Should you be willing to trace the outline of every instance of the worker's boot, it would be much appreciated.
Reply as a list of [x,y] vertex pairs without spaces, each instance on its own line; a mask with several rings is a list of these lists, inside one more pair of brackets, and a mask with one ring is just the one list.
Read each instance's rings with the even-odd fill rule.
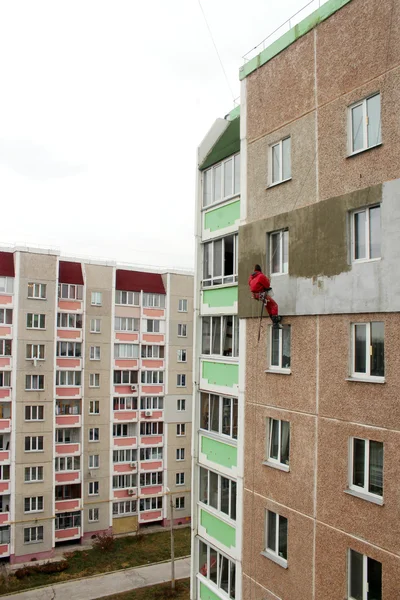
[[273,323],[273,328],[276,329],[283,329],[283,326],[279,323],[281,323],[282,317],[277,315],[270,316]]

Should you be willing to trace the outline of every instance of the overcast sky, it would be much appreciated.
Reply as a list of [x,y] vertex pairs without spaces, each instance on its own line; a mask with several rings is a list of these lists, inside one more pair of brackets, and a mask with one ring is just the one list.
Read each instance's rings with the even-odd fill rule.
[[243,55],[305,4],[307,0],[200,0],[226,70],[229,86],[224,77],[197,0],[0,0],[0,154],[1,242],[35,244],[59,248],[62,253],[112,259],[132,263],[192,268],[194,261],[194,242],[193,238],[196,147],[217,117],[222,117],[233,108],[233,97],[239,96],[238,71]]

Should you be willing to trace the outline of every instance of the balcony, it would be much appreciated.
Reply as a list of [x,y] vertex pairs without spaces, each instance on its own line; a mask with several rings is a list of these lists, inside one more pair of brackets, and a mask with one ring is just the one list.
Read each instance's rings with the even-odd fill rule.
[[165,334],[163,333],[141,333],[141,342],[146,344],[155,345],[165,345]]
[[137,448],[137,437],[135,436],[119,436],[117,437],[113,437],[113,447],[116,448]]
[[139,341],[139,333],[135,332],[130,333],[126,332],[116,332],[115,335],[115,341],[118,342],[130,342],[130,343]]
[[59,398],[68,398],[73,399],[80,398],[82,395],[82,390],[81,386],[57,386],[56,389],[56,397]]
[[166,309],[162,308],[143,307],[142,312],[143,316],[148,318],[151,319],[164,319],[165,317],[165,310]]
[[163,410],[155,409],[147,409],[145,410],[141,410],[140,412],[140,416],[141,420],[149,421],[156,420],[163,420],[164,414]]
[[113,421],[118,423],[119,422],[125,422],[123,423],[132,422],[136,422],[138,417],[138,412],[134,410],[126,411],[119,411],[119,410],[113,412]]
[[140,445],[147,446],[153,446],[158,447],[163,445],[164,439],[163,434],[159,434],[161,435],[141,435],[140,438]]
[[117,475],[120,474],[124,474],[137,473],[137,468],[138,468],[136,460],[131,462],[123,463],[113,463],[113,473]]
[[74,328],[69,329],[65,329],[57,328],[57,339],[60,341],[82,341],[82,329]]
[[74,415],[72,414],[64,414],[60,415],[56,415],[56,426],[59,427],[81,427],[81,415],[79,414]]
[[80,370],[82,367],[82,362],[81,358],[77,357],[73,358],[65,357],[57,357],[56,361],[56,365],[58,369],[76,370]]
[[81,300],[65,299],[59,299],[58,302],[58,309],[62,311],[74,312],[78,312],[83,310],[83,303]]
[[8,512],[0,512],[0,526],[2,526],[6,524],[10,521],[10,513]]
[[11,486],[10,481],[8,481],[0,480],[0,495],[9,495]]
[[140,472],[147,472],[163,470],[163,460],[156,460],[154,461],[141,461],[139,466]]
[[3,356],[1,357],[0,358],[0,368],[5,370],[12,369],[13,364],[12,361],[12,357],[10,356]]
[[80,538],[81,536],[81,515],[80,510],[76,512],[72,512],[58,513],[55,520],[55,541],[65,541]]
[[81,471],[77,470],[69,471],[60,471],[55,473],[55,481],[56,485],[59,484],[77,484],[81,483]]
[[72,485],[56,485],[55,490],[55,508],[57,512],[62,511],[76,511],[81,510],[81,484],[74,484]]
[[0,387],[0,399],[4,401],[11,401],[11,388],[9,387]]
[[113,498],[116,499],[136,499],[137,497],[137,487],[131,487],[133,488],[113,489]]
[[159,484],[155,485],[145,486],[139,487],[139,492],[141,497],[153,496],[159,494],[163,493],[163,486],[162,484]]
[[158,521],[162,519],[162,510],[151,510],[149,511],[141,511],[139,514],[139,523],[145,523],[154,521]]
[[64,456],[69,455],[73,456],[80,455],[81,451],[81,444],[78,442],[72,442],[64,443],[66,442],[57,443],[56,441],[56,456]]
[[9,418],[3,419],[5,418],[0,418],[0,433],[10,433],[11,431],[12,425],[11,418]]
[[136,357],[136,359],[123,359],[119,358],[114,360],[114,368],[117,369],[128,369],[132,370],[138,369],[139,365],[139,361]]

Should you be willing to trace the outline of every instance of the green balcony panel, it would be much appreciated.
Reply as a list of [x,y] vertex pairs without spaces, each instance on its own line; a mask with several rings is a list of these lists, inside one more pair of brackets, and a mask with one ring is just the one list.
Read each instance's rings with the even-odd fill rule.
[[215,516],[201,509],[200,520],[201,526],[204,527],[208,535],[212,537],[228,548],[235,548],[236,544],[236,529]]
[[205,213],[204,222],[204,229],[213,232],[233,226],[240,218],[240,200],[231,203],[209,211]]
[[208,381],[209,384],[231,388],[235,385],[238,385],[238,364],[231,364],[207,361],[203,361],[202,366],[202,378]]
[[200,582],[200,600],[220,600],[220,597],[218,596],[213,592],[202,582]]
[[203,293],[203,304],[207,305],[211,308],[234,307],[235,302],[238,303],[238,286],[232,286],[230,287],[223,288],[204,290]]
[[221,466],[228,468],[232,468],[237,466],[237,448],[206,436],[201,436],[201,452],[206,455],[207,459]]

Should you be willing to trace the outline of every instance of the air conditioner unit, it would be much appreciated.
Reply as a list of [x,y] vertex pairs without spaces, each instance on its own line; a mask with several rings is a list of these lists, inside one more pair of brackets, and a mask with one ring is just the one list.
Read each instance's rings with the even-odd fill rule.
[[146,410],[145,412],[145,416],[147,417],[151,417],[153,413],[152,412],[151,410]]
[[135,392],[137,390],[137,386],[135,385],[131,385],[131,390]]
[[36,367],[37,367],[37,357],[34,357],[33,360],[33,366]]
[[135,495],[135,489],[131,488],[127,490],[129,496]]
[[136,462],[131,462],[130,465],[130,467],[135,468],[136,466]]

